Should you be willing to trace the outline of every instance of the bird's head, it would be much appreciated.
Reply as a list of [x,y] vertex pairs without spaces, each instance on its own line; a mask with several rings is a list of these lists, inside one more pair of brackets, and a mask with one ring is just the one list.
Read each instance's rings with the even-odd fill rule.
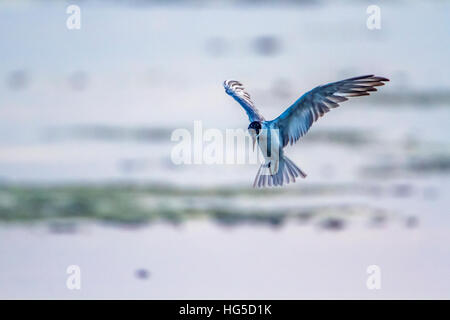
[[252,138],[253,147],[253,151],[255,148],[256,140],[258,136],[260,133],[262,126],[261,127],[261,122],[257,121],[251,122],[248,128],[249,133]]

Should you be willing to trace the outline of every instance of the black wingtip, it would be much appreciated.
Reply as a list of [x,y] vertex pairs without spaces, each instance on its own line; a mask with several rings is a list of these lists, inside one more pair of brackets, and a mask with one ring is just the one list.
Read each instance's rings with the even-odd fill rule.
[[349,78],[341,81],[353,81],[357,80],[368,79],[374,77],[374,75],[372,74],[367,74],[369,75],[365,75]]
[[351,78],[343,80],[346,81],[356,81],[360,80],[377,81],[386,81],[386,82],[390,81],[389,79],[384,77],[376,76],[373,74],[367,74],[369,75],[364,75]]
[[389,79],[384,77],[378,76],[373,76],[372,75],[371,80],[380,81],[389,81]]

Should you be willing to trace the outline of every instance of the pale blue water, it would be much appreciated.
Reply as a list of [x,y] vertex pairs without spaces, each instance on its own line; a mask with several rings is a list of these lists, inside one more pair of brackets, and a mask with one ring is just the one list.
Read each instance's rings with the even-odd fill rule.
[[[450,3],[437,1],[382,3],[382,30],[371,31],[366,28],[366,2],[355,1],[339,7],[331,2],[309,6],[153,6],[132,6],[81,2],[82,28],[76,32],[67,30],[64,2],[0,2],[0,178],[3,183],[48,183],[125,181],[152,183],[167,183],[188,189],[193,186],[210,187],[250,187],[257,170],[257,165],[233,166],[174,166],[169,159],[173,145],[167,137],[136,138],[133,134],[137,128],[158,129],[168,133],[177,128],[193,129],[193,120],[202,120],[204,128],[247,128],[248,122],[241,108],[223,92],[222,81],[231,77],[242,81],[267,119],[275,117],[306,91],[320,84],[362,74],[373,73],[390,78],[391,82],[372,96],[357,99],[328,114],[315,125],[305,139],[287,150],[287,154],[309,174],[308,179],[287,188],[295,190],[299,186],[353,184],[380,188],[381,194],[359,194],[269,198],[237,197],[230,199],[214,198],[200,201],[235,205],[237,209],[259,206],[266,209],[277,207],[293,210],[307,206],[351,204],[370,208],[350,218],[349,227],[341,234],[324,234],[313,228],[302,229],[290,225],[278,233],[265,229],[238,229],[236,236],[213,225],[194,227],[188,231],[150,229],[139,234],[95,227],[87,234],[65,235],[60,248],[55,235],[32,228],[4,226],[0,231],[1,255],[10,257],[0,262],[1,297],[72,297],[64,287],[64,265],[78,259],[97,275],[113,263],[123,282],[139,298],[238,298],[395,297],[448,298],[448,255],[448,230],[450,138],[448,131],[450,112],[448,99],[397,104],[382,99],[383,93],[401,96],[411,92],[432,95],[434,91],[450,92],[449,58]],[[379,263],[393,273],[381,295],[373,296],[364,287],[365,265]],[[373,209],[381,209],[393,216],[388,229],[372,230],[366,235],[367,228],[351,227],[362,219],[364,225]],[[142,263],[155,272],[156,289],[138,289],[138,280],[125,281]],[[80,297],[125,297],[118,291],[104,290],[101,279],[91,276],[93,288],[87,288]],[[125,240],[114,243],[119,253],[102,256],[102,270],[89,265],[89,256],[105,249],[117,235]],[[358,146],[347,141],[319,138],[330,132],[350,132],[350,136],[367,136],[369,141]],[[408,169],[410,161],[417,159],[425,164],[436,158],[443,159],[442,166],[435,164],[422,171]],[[215,249],[231,252],[240,247],[236,260],[220,258]],[[216,260],[200,266],[187,255],[203,260],[206,252],[212,252]],[[404,227],[404,217],[418,218],[418,227],[410,230]],[[269,39],[274,47],[267,52],[257,48],[262,39]],[[106,126],[114,135],[82,134]],[[217,278],[224,279],[210,295],[205,286]],[[73,246],[74,251],[55,262],[55,256]],[[192,276],[186,279],[179,264],[184,264]],[[168,242],[165,232],[177,234],[175,242]],[[345,276],[333,276],[333,262]],[[48,268],[54,272],[42,281],[42,271]],[[234,274],[243,286],[228,284]],[[147,253],[143,244],[160,243]],[[255,251],[258,260],[244,260]],[[412,191],[405,196],[401,192],[404,185]],[[259,278],[271,275],[266,286]],[[259,273],[253,270],[262,264],[265,269]],[[331,266],[316,272],[316,265]],[[111,271],[103,283],[115,277]],[[309,263],[302,272],[301,266],[306,259]],[[208,273],[218,267],[223,273]],[[379,253],[373,257],[367,247]],[[137,253],[129,255],[130,248],[136,248]],[[35,269],[37,262],[48,264]],[[244,285],[250,291],[241,294]],[[128,266],[117,262],[129,260]],[[398,168],[391,172],[386,165]]]

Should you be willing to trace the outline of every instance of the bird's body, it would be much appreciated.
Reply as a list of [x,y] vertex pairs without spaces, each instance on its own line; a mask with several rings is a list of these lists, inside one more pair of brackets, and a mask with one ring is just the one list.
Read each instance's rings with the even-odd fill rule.
[[[278,159],[282,156],[283,152],[280,136],[278,130],[275,130],[273,123],[266,121],[261,122],[262,128],[261,133],[257,136],[257,140],[258,146],[261,152],[267,163],[274,159]],[[274,164],[268,169],[273,175],[278,169],[278,164],[274,160]]]
[[256,108],[241,83],[234,80],[225,80],[224,85],[226,93],[232,96],[245,110],[251,122],[248,129],[253,140],[253,144],[257,143],[265,159],[265,163],[261,165],[254,182],[254,187],[274,186],[281,186],[285,183],[294,182],[296,177],[306,178],[306,174],[284,155],[283,148],[288,144],[293,144],[306,133],[315,121],[333,108],[339,107],[339,103],[346,101],[350,97],[369,95],[369,92],[377,91],[376,86],[381,86],[389,79],[367,75],[331,83],[317,87],[303,95],[288,108],[277,118],[269,121],[265,120]]
[[261,124],[261,131],[256,137],[257,144],[266,162],[260,167],[254,182],[254,187],[272,186],[283,185],[283,183],[295,182],[295,177],[301,176],[302,178],[306,178],[306,174],[284,155],[283,146],[283,140],[276,122],[272,121],[263,121]]

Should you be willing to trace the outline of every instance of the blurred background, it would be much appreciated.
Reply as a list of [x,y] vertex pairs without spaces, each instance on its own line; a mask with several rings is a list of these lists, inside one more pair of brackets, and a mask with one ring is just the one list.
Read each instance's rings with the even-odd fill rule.
[[[0,1],[0,298],[65,299],[89,298],[187,299],[418,298],[450,299],[450,180],[450,62],[450,2],[446,1],[287,1],[205,1],[199,0],[155,1],[49,1]],[[369,97],[354,98],[318,121],[304,138],[285,152],[309,177],[282,188],[256,190],[251,187],[259,165],[175,165],[171,160],[171,133],[180,127],[193,131],[194,120],[201,120],[204,129],[246,129],[249,121],[240,106],[223,92],[222,81],[231,78],[243,82],[256,105],[268,119],[275,118],[300,95],[318,85],[364,74],[375,74],[392,80]],[[74,4],[81,8],[81,29],[72,31],[66,27],[67,7]],[[368,265],[380,266],[382,289],[370,291],[366,285]],[[66,285],[68,265],[78,265],[81,270],[81,290],[69,290]],[[366,7],[376,4],[381,8],[381,29],[368,30]]]

